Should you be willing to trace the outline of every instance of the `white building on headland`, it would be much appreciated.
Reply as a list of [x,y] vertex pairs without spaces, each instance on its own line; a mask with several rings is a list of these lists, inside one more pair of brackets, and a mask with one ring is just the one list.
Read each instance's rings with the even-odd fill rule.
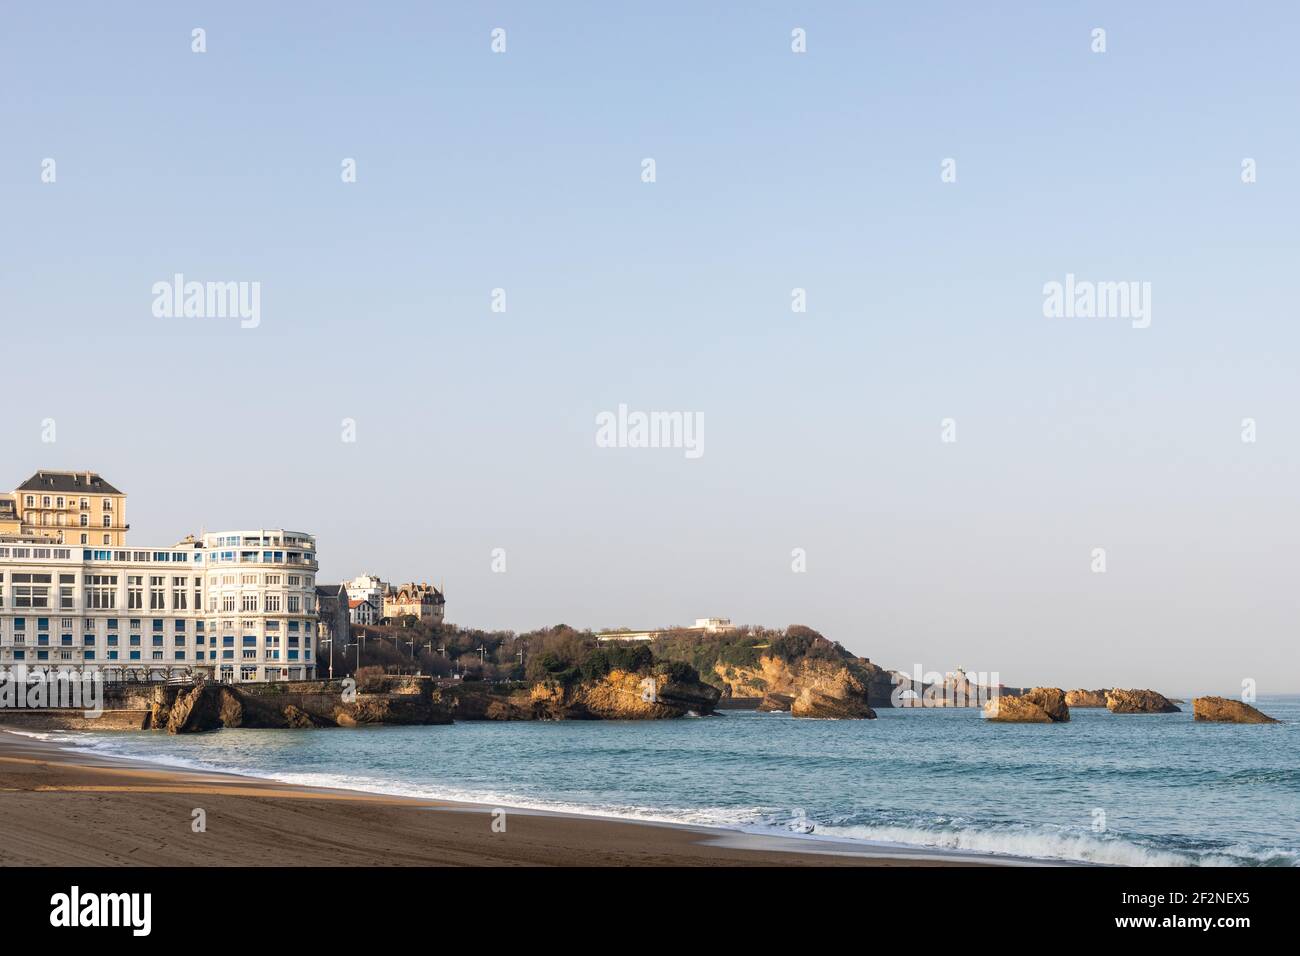
[[0,667],[25,666],[29,672],[99,673],[106,680],[155,680],[202,675],[225,681],[293,680],[315,678],[316,576],[317,565],[315,538],[303,532],[260,529],[206,534],[200,542],[191,537],[171,548],[99,547],[32,541],[0,541]]
[[597,636],[598,642],[637,641],[650,641],[672,630],[678,630],[710,634],[727,632],[735,629],[728,618],[711,617],[696,619],[694,626],[653,630],[614,630],[599,632]]

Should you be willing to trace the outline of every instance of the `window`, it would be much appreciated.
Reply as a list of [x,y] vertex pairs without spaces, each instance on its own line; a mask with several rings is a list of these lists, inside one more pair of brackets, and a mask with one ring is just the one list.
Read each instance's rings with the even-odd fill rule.
[[[112,516],[107,514],[103,516],[103,527],[108,528],[112,527]],[[108,543],[107,541],[104,543]]]
[[287,609],[288,613],[300,613],[300,606],[301,600],[299,596],[295,595],[289,595]]
[[143,576],[135,575],[127,575],[127,583],[128,609],[143,609]]
[[258,609],[258,595],[255,593],[244,593],[241,597],[241,610],[245,612],[256,612]]
[[52,580],[52,575],[46,574],[14,573],[11,578],[13,584],[14,608],[49,608],[49,586]]
[[184,577],[173,577],[173,583],[172,608],[182,610],[187,609],[188,594],[187,590],[188,578]]
[[161,576],[150,576],[150,609],[156,610],[161,609],[165,609],[165,578]]
[[[267,594],[265,598],[265,610],[269,613],[281,611],[281,596],[278,594]],[[294,599],[290,598],[291,602]]]
[[84,528],[89,526],[89,514],[81,514],[79,517],[79,525]]

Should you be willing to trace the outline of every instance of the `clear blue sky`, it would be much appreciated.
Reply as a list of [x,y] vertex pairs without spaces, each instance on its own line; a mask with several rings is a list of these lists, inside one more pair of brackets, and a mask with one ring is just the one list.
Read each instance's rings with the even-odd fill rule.
[[[133,541],[165,544],[201,527],[289,526],[319,535],[324,581],[372,570],[388,578],[446,580],[451,620],[484,627],[663,625],[715,614],[761,624],[805,623],[888,666],[998,670],[1006,681],[1234,692],[1249,677],[1265,692],[1295,690],[1298,555],[1297,217],[1300,195],[1300,14],[1293,3],[952,3],[609,4],[152,3],[7,4],[0,24],[0,310],[6,355],[0,441],[11,483],[42,467],[95,468],[130,493]],[[150,286],[178,271],[193,279],[262,282],[261,324],[153,317]],[[1152,283],[1152,322],[1043,318],[1042,285],[1065,276]],[[595,415],[618,407],[702,412],[706,453],[596,448]],[[808,289],[808,313],[790,312],[791,288]],[[790,53],[791,28],[807,29],[808,53]],[[507,29],[508,53],[489,51],[492,28]],[[489,311],[492,288],[507,289],[508,313]],[[1107,549],[1107,574],[1090,573],[1092,548]],[[190,53],[192,28],[206,28],[208,53]],[[1242,158],[1258,161],[1258,183],[1241,184]],[[340,182],[343,158],[358,160],[358,183]],[[958,182],[939,182],[943,158],[957,159]],[[958,442],[940,443],[941,419],[956,419]],[[1092,28],[1107,29],[1107,53],[1090,52]],[[357,420],[357,443],[340,442],[341,419]],[[640,182],[642,158],[656,159],[658,182]],[[1257,443],[1239,440],[1244,417],[1258,421]],[[791,573],[794,547],[807,550],[807,573]],[[57,183],[39,181],[45,157],[57,161]],[[57,442],[40,442],[44,418],[57,421]],[[507,550],[507,573],[489,569],[496,547]]]

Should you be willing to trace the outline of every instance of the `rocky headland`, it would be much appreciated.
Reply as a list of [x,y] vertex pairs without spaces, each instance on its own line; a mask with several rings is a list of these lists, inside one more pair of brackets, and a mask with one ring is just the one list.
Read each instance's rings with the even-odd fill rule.
[[667,632],[651,645],[656,658],[687,663],[697,669],[701,680],[717,688],[725,700],[757,700],[756,709],[766,712],[789,712],[793,717],[819,719],[874,719],[876,706],[889,706],[893,682],[890,673],[867,659],[859,658],[810,628],[795,625],[780,631],[744,627],[723,635],[700,635],[687,632]]

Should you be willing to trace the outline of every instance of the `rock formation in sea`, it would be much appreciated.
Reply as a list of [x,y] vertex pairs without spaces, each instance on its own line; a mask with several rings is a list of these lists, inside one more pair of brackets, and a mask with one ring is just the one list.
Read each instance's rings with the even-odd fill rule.
[[793,701],[789,712],[794,717],[821,719],[875,719],[877,715],[867,702],[867,695],[852,689],[846,689],[838,693],[830,693],[805,685]]
[[565,681],[544,681],[525,687],[466,683],[440,689],[435,696],[448,706],[455,720],[627,720],[680,718],[692,713],[702,717],[712,714],[720,696],[718,689],[669,668],[647,673],[613,670],[596,679]]
[[152,705],[144,727],[176,734],[200,732],[221,728],[279,728],[352,727],[364,724],[393,724],[420,725],[452,723],[449,710],[434,699],[431,679],[390,676],[377,679],[365,687],[352,687],[342,681],[305,681],[289,683],[224,684],[210,681],[188,686],[157,686],[152,688]]
[[1112,689],[1106,693],[1106,706],[1114,714],[1139,714],[1172,713],[1180,712],[1180,708],[1163,695],[1148,689],[1133,690],[1129,689]]
[[1019,696],[1000,696],[990,701],[984,706],[983,717],[989,721],[1004,722],[1053,723],[1069,721],[1069,711],[1064,692],[1058,688],[1036,687]]
[[1080,689],[1066,691],[1065,699],[1067,705],[1071,708],[1105,708],[1107,704],[1106,697],[1107,689],[1092,690]]
[[1259,724],[1280,723],[1280,721],[1264,714],[1254,707],[1237,700],[1213,696],[1193,698],[1193,712],[1195,721]]

